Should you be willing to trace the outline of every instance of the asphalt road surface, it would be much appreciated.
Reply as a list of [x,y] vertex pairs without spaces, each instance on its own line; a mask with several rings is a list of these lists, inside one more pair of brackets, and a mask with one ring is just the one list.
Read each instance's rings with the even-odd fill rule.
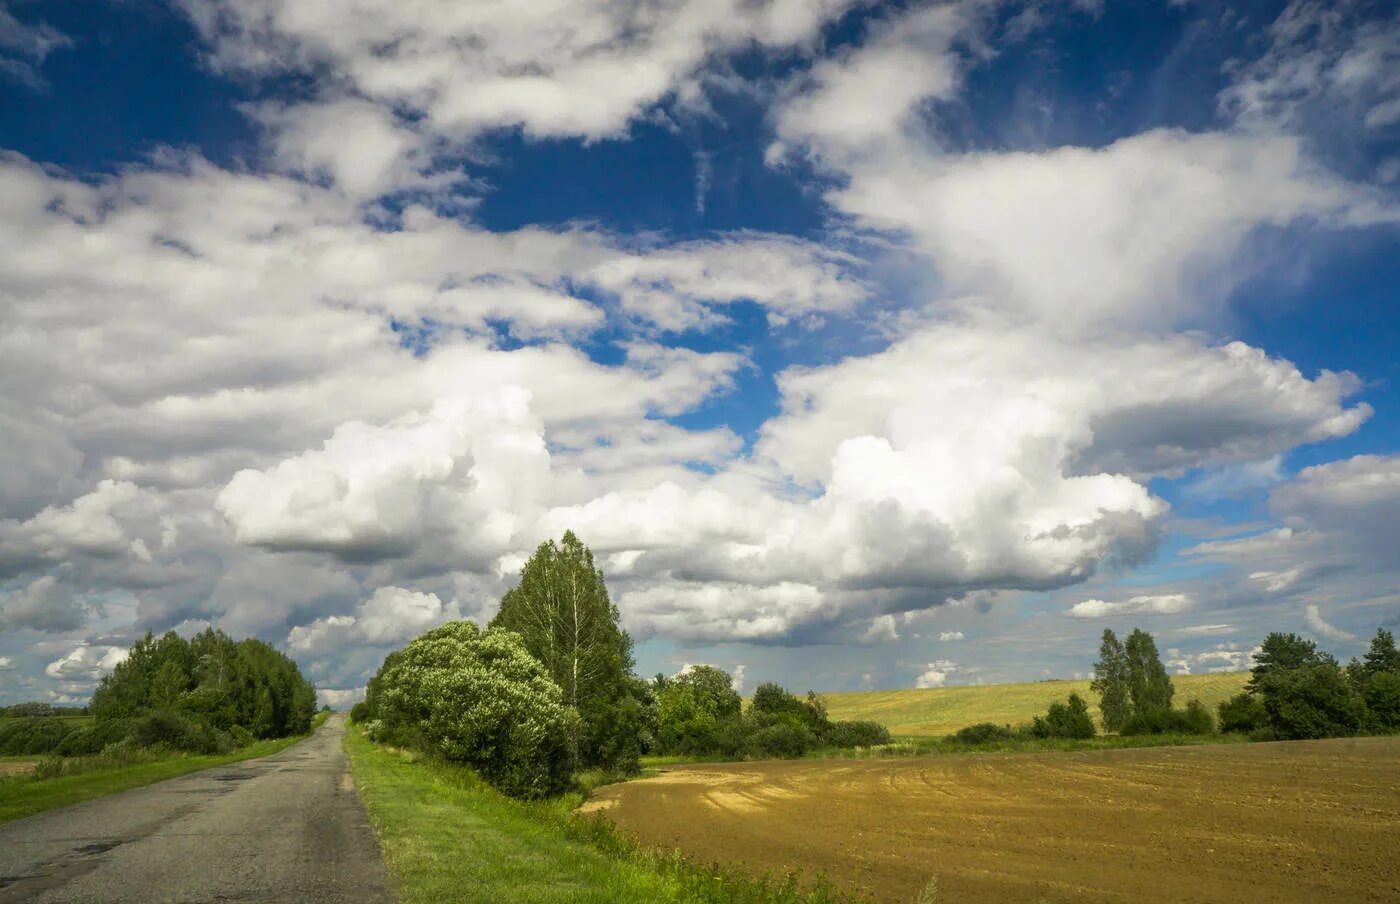
[[20,901],[98,904],[130,902],[393,902],[379,848],[361,801],[353,789],[343,748],[344,715],[335,715],[310,738],[272,756],[208,770],[0,825],[0,904]]

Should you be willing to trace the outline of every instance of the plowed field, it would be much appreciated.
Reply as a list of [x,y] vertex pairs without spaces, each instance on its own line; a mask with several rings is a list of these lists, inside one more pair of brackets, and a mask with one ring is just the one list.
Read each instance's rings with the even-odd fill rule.
[[601,788],[588,803],[649,845],[680,849],[702,862],[719,862],[757,872],[798,867],[809,874],[821,870],[838,883],[857,885],[882,900],[911,901],[936,877],[939,902],[1400,902],[1400,737],[1174,748],[868,760],[789,761],[679,767],[656,777]]

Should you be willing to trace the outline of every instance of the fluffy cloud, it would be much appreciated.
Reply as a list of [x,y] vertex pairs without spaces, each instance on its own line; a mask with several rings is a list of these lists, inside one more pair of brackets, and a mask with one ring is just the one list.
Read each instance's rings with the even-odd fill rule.
[[938,638],[939,642],[948,642],[965,640],[965,634],[961,631],[946,631],[939,633]]
[[1165,595],[1140,595],[1121,602],[1108,602],[1096,599],[1086,600],[1075,604],[1065,613],[1071,617],[1078,618],[1103,618],[1122,615],[1171,615],[1189,611],[1195,607],[1196,603],[1193,597],[1187,594],[1169,594]]
[[[967,71],[996,54],[984,51],[995,22],[991,3],[963,2],[897,12],[857,48],[820,64],[794,83],[777,114],[778,143],[769,152],[774,163],[805,152],[841,178],[827,200],[864,226],[908,236],[910,250],[930,258],[942,288],[971,296],[952,306],[1009,311],[1061,332],[1094,332],[1104,327],[1160,329],[1218,320],[1214,315],[1236,285],[1254,273],[1268,256],[1240,254],[1261,229],[1309,222],[1332,228],[1396,221],[1400,214],[1382,195],[1330,173],[1308,155],[1298,137],[1271,131],[1191,133],[1166,129],[1123,137],[1105,146],[959,152],[940,127],[938,103],[955,98]],[[1375,53],[1355,59],[1353,68],[1377,68],[1383,57]]]
[[1176,649],[1167,649],[1164,665],[1178,675],[1236,672],[1247,670],[1252,666],[1254,657],[1262,649],[1257,647],[1251,650],[1244,650],[1237,644],[1219,644],[1211,649],[1196,653],[1185,653]]
[[962,667],[957,663],[947,660],[939,660],[928,664],[924,671],[915,678],[915,687],[922,689],[944,687],[949,677],[955,673],[961,671]]
[[[748,49],[777,50],[812,41],[821,25],[850,5],[849,0],[691,0],[620,5],[602,0],[536,6],[529,17],[496,2],[438,2],[408,6],[383,0],[360,3],[351,18],[334,4],[314,0],[181,0],[180,5],[213,48],[212,63],[218,68],[264,74],[316,72],[342,93],[278,115],[285,132],[277,139],[278,154],[298,168],[319,168],[356,190],[387,187],[386,175],[428,168],[414,131],[426,130],[459,146],[488,131],[518,127],[533,138],[575,136],[591,139],[619,136],[633,120],[667,97],[697,100],[702,66],[715,55]],[[350,109],[350,126],[366,147],[360,160],[335,144],[344,122],[329,111]]]
[[48,664],[44,670],[48,677],[76,684],[94,684],[127,658],[128,652],[126,648],[111,646],[92,646],[81,644],[62,657]]
[[401,645],[424,631],[459,616],[456,604],[445,604],[434,594],[417,592],[397,587],[381,587],[369,598],[361,603],[354,615],[334,616],[319,619],[308,625],[293,628],[287,639],[288,646],[295,652],[316,656],[329,654],[348,646],[365,645],[382,647]]
[[14,670],[15,666],[14,660],[9,657],[0,657],[0,671]]

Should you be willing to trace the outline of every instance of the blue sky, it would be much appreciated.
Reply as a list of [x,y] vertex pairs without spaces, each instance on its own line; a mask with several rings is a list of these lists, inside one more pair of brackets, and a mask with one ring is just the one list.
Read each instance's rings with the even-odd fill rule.
[[533,545],[571,526],[596,550],[648,674],[703,660],[760,680],[828,690],[1018,680],[1085,673],[1103,627],[1151,629],[1178,671],[1242,667],[1267,630],[1301,630],[1345,658],[1400,612],[1394,514],[1400,505],[1400,20],[1391,4],[998,2],[564,3],[532,23],[480,3],[365,3],[352,21],[321,0],[22,1],[0,4],[1,258],[0,699],[80,700],[144,630],[222,628],[282,644],[337,703],[353,699],[386,651],[448,617],[487,618]]

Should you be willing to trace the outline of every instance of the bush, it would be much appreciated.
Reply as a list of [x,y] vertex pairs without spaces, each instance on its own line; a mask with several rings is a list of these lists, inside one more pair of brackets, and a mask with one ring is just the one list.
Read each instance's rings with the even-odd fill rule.
[[1009,726],[986,722],[962,728],[953,735],[953,740],[959,743],[971,745],[994,743],[1012,740],[1018,737],[1018,732]]
[[161,748],[191,753],[206,754],[227,753],[234,749],[236,744],[232,736],[186,714],[173,710],[154,710],[132,720],[127,739],[138,747]]
[[1268,714],[1259,698],[1247,692],[1243,692],[1228,700],[1219,704],[1219,730],[1223,733],[1240,733],[1249,734],[1268,727]]
[[82,725],[73,721],[56,719],[48,716],[27,716],[20,718],[9,718],[0,723],[0,755],[33,755],[50,753],[63,743],[68,736],[80,730]]
[[1038,738],[1055,738],[1086,739],[1096,736],[1096,729],[1085,702],[1078,694],[1072,693],[1065,704],[1058,703],[1052,704],[1044,717],[1035,716],[1030,729],[1031,736]]
[[1133,713],[1120,730],[1120,734],[1125,736],[1163,734],[1205,735],[1213,733],[1215,729],[1214,722],[1206,707],[1197,700],[1191,700],[1184,710],[1164,708],[1155,708]]
[[821,741],[828,745],[840,748],[871,747],[891,743],[891,737],[887,728],[879,723],[872,721],[838,721],[832,723]]
[[429,631],[387,658],[366,694],[370,717],[365,730],[373,740],[412,744],[446,759],[471,766],[503,792],[516,797],[535,798],[562,793],[569,785],[575,760],[572,740],[579,732],[578,715],[564,708],[559,688],[514,633],[495,629],[481,632],[474,623],[460,620]]
[[816,735],[807,727],[790,720],[780,719],[768,725],[756,728],[747,734],[747,754],[757,757],[799,757],[816,747],[817,741]]
[[361,724],[367,721],[371,718],[370,709],[367,702],[362,701],[353,705],[349,712],[349,717],[352,722],[356,724]]

